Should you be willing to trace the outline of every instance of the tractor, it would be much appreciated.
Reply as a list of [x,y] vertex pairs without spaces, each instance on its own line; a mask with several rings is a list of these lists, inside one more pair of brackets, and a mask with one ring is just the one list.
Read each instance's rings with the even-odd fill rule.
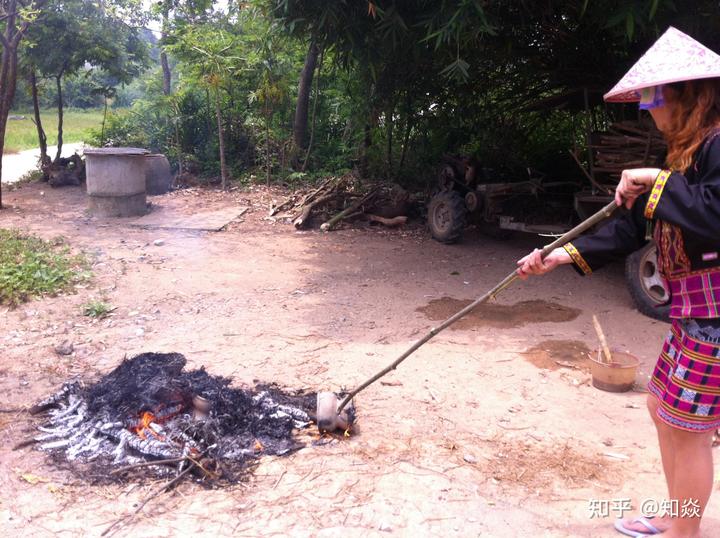
[[[590,189],[575,181],[550,181],[541,173],[528,168],[527,177],[514,181],[497,182],[497,173],[482,167],[476,158],[460,156],[445,156],[438,176],[438,188],[428,204],[428,224],[432,237],[439,242],[451,244],[460,240],[468,224],[472,223],[483,232],[497,239],[506,239],[517,231],[551,236],[564,233],[580,219],[585,219],[610,201],[614,187],[611,178],[618,177],[623,168],[652,165],[660,159],[663,149],[655,133],[625,122],[613,125],[609,131],[590,137],[591,158],[588,171],[582,164],[577,154],[571,152],[591,183]],[[642,249],[628,256],[625,261],[625,276],[630,294],[640,312],[653,318],[667,321],[669,293],[659,273],[655,244],[651,242]],[[623,162],[639,144],[644,151],[642,160]],[[615,149],[607,140],[618,145]]]

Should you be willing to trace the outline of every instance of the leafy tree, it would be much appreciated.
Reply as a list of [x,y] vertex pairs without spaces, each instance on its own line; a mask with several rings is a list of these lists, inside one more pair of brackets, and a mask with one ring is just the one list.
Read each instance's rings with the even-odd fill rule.
[[[528,129],[542,129],[542,116],[562,108],[573,114],[602,104],[601,96],[670,23],[712,45],[718,42],[720,20],[715,2],[678,3],[671,0],[569,0],[484,2],[480,0],[389,0],[324,2],[320,0],[267,0],[268,10],[290,34],[327,49],[338,65],[364,84],[364,88],[355,87],[355,111],[366,114],[362,153],[384,161],[384,168],[392,177],[406,165],[409,149],[419,141],[424,148],[459,148],[479,134],[496,133],[495,145],[506,156],[508,147],[523,145],[532,137]],[[571,122],[561,119],[566,144],[572,143]],[[305,108],[303,91],[298,93],[297,110]],[[437,159],[437,149],[427,152],[415,147],[415,151]],[[304,114],[300,113],[294,129],[302,132]],[[383,153],[373,143],[379,139],[386,143]],[[696,11],[706,15],[705,19],[696,16]]]
[[0,0],[0,43],[2,47],[2,52],[0,56],[0,209],[2,209],[2,156],[4,151],[5,133],[9,112],[15,95],[17,75],[18,49],[22,39],[37,16],[37,10],[44,5],[43,0],[30,1],[26,2],[22,0]]
[[199,171],[220,173],[226,183],[230,168],[262,167],[267,182],[276,166],[282,176],[290,159],[299,170],[334,171],[358,166],[368,174],[391,179],[417,180],[428,177],[444,152],[475,153],[485,165],[500,168],[498,180],[520,174],[527,166],[552,167],[551,171],[576,170],[566,152],[590,123],[601,126],[622,108],[604,107],[600,97],[670,23],[713,47],[719,44],[720,26],[716,3],[703,0],[689,4],[668,0],[546,0],[542,2],[465,0],[253,0],[229,3],[225,9],[211,8],[208,0],[163,0],[155,5],[163,27],[161,46],[173,71],[171,85],[162,62],[132,87],[143,95],[126,115],[109,115],[105,134],[111,143],[141,143],[179,160],[196,161]]
[[[136,29],[127,25],[113,9],[114,5],[97,4],[80,0],[50,0],[37,23],[28,31],[27,42],[24,59],[31,74],[31,85],[35,86],[36,72],[42,76],[53,79],[56,87],[58,118],[58,146],[55,161],[60,158],[62,147],[64,99],[63,92],[63,81],[65,77],[87,70],[88,66],[103,70],[107,81],[112,81],[112,85],[126,82],[139,73],[147,60],[147,50]],[[44,134],[35,97],[35,118],[42,149]],[[37,93],[36,87],[32,87],[33,95]],[[48,158],[44,155],[40,158],[44,161]]]
[[234,71],[238,69],[241,58],[233,55],[235,44],[233,36],[221,28],[208,24],[203,25],[187,26],[175,36],[170,50],[185,61],[193,75],[207,87],[213,96],[217,127],[222,188],[226,190],[228,177],[225,154],[225,142],[221,101],[221,90],[229,81]]
[[170,95],[172,90],[172,75],[167,45],[178,28],[187,25],[197,25],[207,21],[208,17],[212,14],[213,0],[160,0],[152,6],[152,14],[156,20],[159,19],[161,26],[160,53],[159,57],[162,71],[162,88],[164,96]]

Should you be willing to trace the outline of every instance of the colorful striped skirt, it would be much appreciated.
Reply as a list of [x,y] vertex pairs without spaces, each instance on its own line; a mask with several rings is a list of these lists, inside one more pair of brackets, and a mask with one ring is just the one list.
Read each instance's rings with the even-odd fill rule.
[[672,327],[665,341],[648,386],[649,391],[657,397],[660,403],[657,412],[659,418],[672,427],[694,432],[706,432],[720,427],[720,343],[712,339],[705,340],[689,334],[683,321],[673,320]]

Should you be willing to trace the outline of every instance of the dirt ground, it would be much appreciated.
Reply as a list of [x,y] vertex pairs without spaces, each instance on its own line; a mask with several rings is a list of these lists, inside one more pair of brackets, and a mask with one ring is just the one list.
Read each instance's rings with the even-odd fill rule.
[[[513,269],[515,260],[543,239],[525,236],[502,242],[471,232],[462,244],[448,247],[432,241],[420,225],[398,230],[362,226],[328,233],[302,232],[267,219],[270,201],[282,199],[284,193],[260,188],[228,192],[191,189],[151,198],[152,203],[175,215],[238,205],[251,209],[218,233],[135,228],[125,219],[97,219],[85,215],[85,194],[78,188],[51,189],[32,183],[5,194],[0,226],[26,229],[47,239],[61,235],[92,258],[94,278],[73,294],[34,301],[12,310],[0,306],[0,525],[5,536],[98,536],[114,521],[131,512],[159,482],[96,488],[56,468],[38,450],[10,448],[31,433],[32,420],[17,409],[43,398],[71,377],[90,379],[112,370],[124,357],[148,351],[184,353],[191,368],[205,366],[210,373],[233,377],[238,387],[268,380],[293,389],[334,390],[353,387],[393,360],[434,325],[492,287]],[[644,499],[662,501],[666,496],[653,427],[645,409],[644,391],[614,394],[591,387],[587,356],[598,348],[590,316],[597,314],[613,347],[630,351],[643,360],[637,383],[643,387],[669,325],[639,315],[631,304],[619,264],[584,279],[565,267],[544,278],[514,284],[493,303],[433,339],[392,373],[357,397],[359,424],[350,439],[330,438],[283,458],[264,458],[244,485],[208,490],[190,482],[151,501],[131,523],[117,528],[114,536],[493,536],[616,536],[611,523],[627,498],[637,510]],[[82,316],[81,305],[101,297],[116,308],[108,318],[98,321]],[[715,494],[704,520],[704,536],[720,536],[720,496]],[[591,501],[610,508],[606,517],[591,517]],[[73,344],[74,353],[61,357],[53,349],[64,342]]]

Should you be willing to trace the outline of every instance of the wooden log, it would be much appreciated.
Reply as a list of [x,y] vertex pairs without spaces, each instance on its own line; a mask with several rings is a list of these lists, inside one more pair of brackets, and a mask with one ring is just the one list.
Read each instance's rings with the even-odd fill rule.
[[399,216],[392,218],[387,218],[372,214],[367,214],[368,219],[372,222],[377,222],[386,226],[390,227],[394,227],[402,225],[407,222],[407,216]]
[[367,203],[375,197],[378,191],[374,190],[368,194],[350,205],[345,209],[321,225],[321,230],[325,232],[329,231],[339,222],[346,218],[351,214],[356,212],[361,206]]
[[[311,202],[328,188],[331,184],[337,178],[331,177],[321,183],[315,190],[308,194],[304,196],[299,204],[301,207]],[[330,190],[331,191],[335,190],[339,186],[340,180]]]
[[313,209],[335,199],[339,196],[339,193],[333,192],[304,205],[301,209],[299,214],[293,219],[293,224],[296,229],[300,229],[305,227]]
[[292,207],[296,204],[297,200],[297,195],[293,194],[282,203],[276,206],[272,206],[269,212],[269,216],[274,216],[283,210],[288,209]]

